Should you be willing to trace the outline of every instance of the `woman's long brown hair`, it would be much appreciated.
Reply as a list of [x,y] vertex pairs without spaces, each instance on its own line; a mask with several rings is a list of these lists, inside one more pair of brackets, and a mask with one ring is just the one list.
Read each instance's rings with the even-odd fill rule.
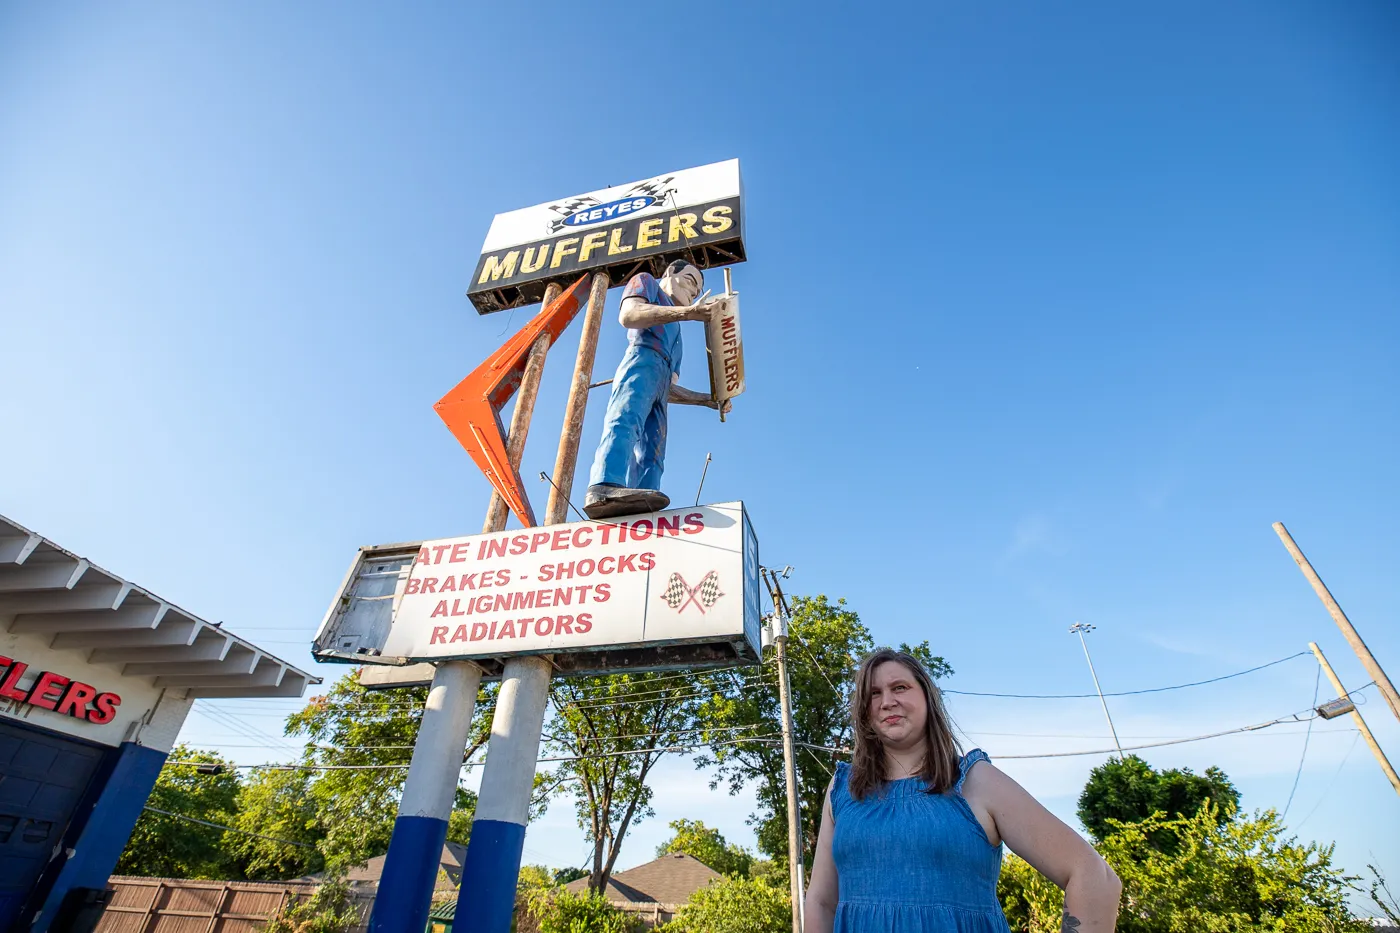
[[904,666],[923,690],[928,705],[925,732],[926,753],[919,776],[926,784],[929,793],[941,794],[953,787],[958,777],[961,748],[954,736],[938,690],[922,664],[909,654],[882,647],[869,655],[860,665],[852,698],[852,717],[854,744],[849,790],[853,799],[862,800],[868,793],[882,789],[887,780],[884,747],[870,717],[871,682],[876,668],[883,663],[894,662]]

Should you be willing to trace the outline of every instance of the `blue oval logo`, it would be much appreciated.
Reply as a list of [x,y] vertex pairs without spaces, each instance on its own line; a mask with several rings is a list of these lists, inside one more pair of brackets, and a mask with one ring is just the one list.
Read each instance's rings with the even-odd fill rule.
[[581,209],[568,217],[563,224],[570,226],[582,226],[619,219],[651,206],[658,200],[654,197],[645,195],[638,195]]

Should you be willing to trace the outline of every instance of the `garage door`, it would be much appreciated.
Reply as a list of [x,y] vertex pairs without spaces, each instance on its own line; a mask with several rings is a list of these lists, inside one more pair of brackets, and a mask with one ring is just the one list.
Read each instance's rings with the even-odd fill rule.
[[51,858],[105,754],[101,748],[0,720],[0,933],[9,932],[30,891]]

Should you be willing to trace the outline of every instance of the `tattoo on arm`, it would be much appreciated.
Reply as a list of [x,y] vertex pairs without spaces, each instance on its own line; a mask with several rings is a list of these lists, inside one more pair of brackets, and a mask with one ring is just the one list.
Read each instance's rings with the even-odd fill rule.
[[1082,921],[1065,911],[1063,917],[1061,929],[1061,933],[1077,933]]

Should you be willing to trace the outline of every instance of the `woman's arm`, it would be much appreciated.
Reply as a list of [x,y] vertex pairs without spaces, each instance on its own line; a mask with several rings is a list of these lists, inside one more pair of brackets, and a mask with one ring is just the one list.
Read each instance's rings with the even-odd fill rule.
[[1115,929],[1122,884],[1110,867],[1082,837],[1048,811],[1016,782],[986,761],[975,763],[964,786],[964,796],[975,810],[982,809],[990,816],[1000,837],[1014,851],[1065,892],[1061,933],[1111,933]]
[[838,878],[832,855],[832,834],[834,830],[834,821],[831,810],[829,785],[824,804],[812,871],[804,904],[804,930],[808,933],[832,933],[838,897]]

